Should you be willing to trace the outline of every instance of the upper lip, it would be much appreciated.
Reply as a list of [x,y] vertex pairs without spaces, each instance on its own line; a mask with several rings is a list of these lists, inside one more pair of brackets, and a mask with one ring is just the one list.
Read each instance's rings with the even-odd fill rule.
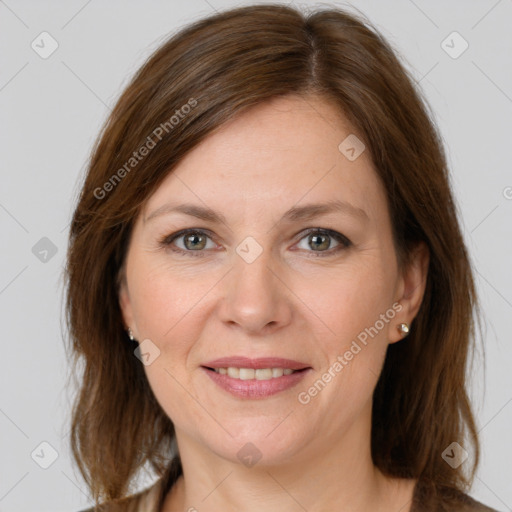
[[264,369],[265,368],[279,368],[299,370],[311,367],[304,363],[298,361],[276,357],[269,357],[252,359],[244,356],[233,356],[231,357],[225,357],[216,359],[203,364],[203,366],[211,368],[226,368],[230,367],[243,368]]

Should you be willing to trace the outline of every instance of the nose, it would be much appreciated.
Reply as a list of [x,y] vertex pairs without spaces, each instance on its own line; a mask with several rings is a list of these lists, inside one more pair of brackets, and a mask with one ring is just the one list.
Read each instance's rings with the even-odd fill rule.
[[224,285],[222,302],[220,308],[220,316],[222,321],[232,327],[251,334],[269,334],[289,324],[292,316],[292,295],[283,278],[279,273],[279,266],[272,262],[271,251],[264,250],[255,260],[249,263],[235,253],[233,267],[223,281]]

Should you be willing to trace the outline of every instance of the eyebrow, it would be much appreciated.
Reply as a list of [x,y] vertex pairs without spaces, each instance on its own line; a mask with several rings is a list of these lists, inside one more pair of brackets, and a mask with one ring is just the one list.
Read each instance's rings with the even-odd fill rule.
[[[279,222],[289,222],[306,221],[324,215],[331,213],[338,212],[358,218],[364,221],[368,221],[369,217],[366,211],[347,202],[336,200],[323,203],[318,203],[301,206],[294,206],[283,214]],[[181,213],[214,223],[220,223],[227,224],[225,216],[219,212],[203,206],[191,204],[177,204],[167,203],[155,210],[144,219],[145,223],[159,216],[171,213]]]

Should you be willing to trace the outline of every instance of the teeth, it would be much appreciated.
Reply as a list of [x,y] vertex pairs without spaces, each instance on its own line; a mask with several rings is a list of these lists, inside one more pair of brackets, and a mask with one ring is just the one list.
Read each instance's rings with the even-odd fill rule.
[[243,380],[248,380],[252,379],[261,380],[268,380],[280,377],[284,375],[290,375],[297,370],[278,368],[271,368],[259,369],[243,368],[229,367],[227,368],[218,368],[214,369],[215,372],[223,375],[227,375],[232,378]]
[[227,369],[227,375],[230,377],[235,378],[239,378],[239,370],[238,368],[230,367],[228,368]]

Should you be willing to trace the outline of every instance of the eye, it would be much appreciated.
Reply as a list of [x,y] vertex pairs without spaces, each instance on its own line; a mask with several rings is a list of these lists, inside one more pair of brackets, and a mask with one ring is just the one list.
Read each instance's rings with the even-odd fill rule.
[[[211,239],[207,231],[200,229],[185,229],[167,236],[160,241],[160,245],[164,247],[169,248],[174,252],[180,253],[189,256],[199,257],[206,256],[207,252],[203,249],[214,249],[216,246]],[[309,230],[299,241],[306,240],[306,244],[314,249],[311,251],[304,249],[308,252],[317,253],[311,255],[315,257],[324,256],[329,256],[349,247],[352,245],[351,241],[342,234],[332,230],[317,228]],[[331,248],[333,238],[338,244]],[[208,248],[208,240],[212,241]]]
[[[198,229],[186,229],[170,235],[166,237],[160,242],[162,246],[168,247],[175,252],[192,256],[205,256],[203,249],[207,248],[211,249],[216,247],[212,242],[213,246],[207,247],[207,239],[211,240],[206,231]],[[182,241],[182,245],[175,244],[175,241]]]
[[[306,240],[306,246],[314,249],[308,252],[318,253],[311,255],[315,257],[329,256],[349,247],[352,245],[351,241],[342,234],[335,231],[318,228],[315,228],[308,231],[306,235],[302,237],[300,241]],[[338,245],[331,247],[332,239],[336,241]]]

